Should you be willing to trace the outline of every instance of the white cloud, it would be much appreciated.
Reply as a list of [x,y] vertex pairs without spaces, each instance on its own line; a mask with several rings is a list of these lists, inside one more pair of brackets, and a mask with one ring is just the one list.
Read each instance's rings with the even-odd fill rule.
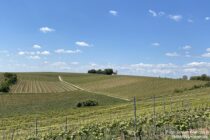
[[80,63],[78,62],[71,62],[71,65],[78,65]]
[[122,66],[117,67],[117,68],[120,72],[122,71],[126,71],[124,72],[128,71],[126,72],[133,75],[140,75],[153,76],[157,76],[155,77],[162,75],[169,75],[173,74],[172,75],[176,74],[177,70],[178,72],[179,67],[176,65],[171,63],[161,64],[150,64],[141,63],[137,64],[133,64]]
[[44,61],[43,64],[49,64],[49,62],[48,61]]
[[40,56],[34,55],[36,56],[29,56],[30,59],[36,60],[41,59]]
[[32,48],[36,49],[40,49],[43,48],[39,45],[36,44],[32,46],[34,47]]
[[165,14],[166,13],[162,11],[157,14],[160,16],[164,16]]
[[114,16],[117,16],[118,14],[118,12],[114,10],[110,10],[109,13]]
[[195,22],[191,19],[186,20],[190,23],[191,23]]
[[157,12],[153,10],[149,9],[148,11],[151,16],[155,17],[160,16],[160,17],[165,15],[165,11],[164,13],[163,11]]
[[153,10],[149,9],[148,12],[154,17],[158,16],[157,15],[157,13]]
[[63,49],[59,49],[55,50],[55,53],[64,53],[66,51]]
[[160,46],[160,43],[156,42],[154,43],[152,43],[152,45],[158,47],[156,46]]
[[182,15],[169,15],[169,17],[170,19],[175,21],[178,22],[182,20],[183,19]]
[[23,51],[18,52],[19,55],[25,55],[25,52]]
[[206,22],[207,21],[210,20],[210,17],[205,17]]
[[40,31],[44,33],[53,32],[55,31],[55,29],[47,27],[42,27],[41,26]]
[[82,47],[91,47],[89,46],[91,45],[86,42],[82,41],[78,41],[74,43],[77,44],[75,45]]
[[206,51],[206,53],[202,54],[201,57],[204,57],[209,58],[210,56],[210,48],[207,48]]
[[171,57],[176,57],[180,55],[175,52],[169,53],[171,52],[167,53],[164,55]]
[[37,52],[32,52],[24,51],[20,51],[19,50],[18,55],[35,55],[36,53]]
[[43,51],[39,53],[42,55],[50,55],[50,52],[48,51]]
[[210,53],[209,52],[207,53],[202,54],[202,57],[210,57]]
[[62,49],[58,49],[54,51],[56,52],[54,53],[63,54],[72,54],[81,53],[81,50],[78,49],[74,50],[66,50]]
[[182,65],[176,65],[172,63],[160,64],[149,64],[143,63],[126,65],[122,66],[118,66],[114,67],[118,70],[118,72],[127,74],[136,75],[154,76],[159,77],[157,76],[177,77],[181,77],[182,75],[186,75],[190,76],[195,75],[200,75],[204,73],[209,74],[210,74],[210,63],[206,62],[192,62]]
[[53,62],[52,66],[59,67],[67,66],[67,63],[65,62],[59,61],[54,63]]
[[91,68],[92,67],[96,67],[98,65],[94,63],[90,63]]
[[192,46],[190,45],[185,45],[184,47],[183,45],[183,50],[188,50],[192,49]]
[[189,63],[185,66],[192,67],[204,67],[208,66],[209,68],[210,64],[210,63],[204,62],[193,62]]
[[34,52],[35,51],[20,51],[19,50],[18,55],[28,55],[32,56],[37,55],[50,55],[50,52],[48,51],[41,51],[43,52],[38,51]]
[[210,48],[207,48],[206,51],[209,52],[210,52]]

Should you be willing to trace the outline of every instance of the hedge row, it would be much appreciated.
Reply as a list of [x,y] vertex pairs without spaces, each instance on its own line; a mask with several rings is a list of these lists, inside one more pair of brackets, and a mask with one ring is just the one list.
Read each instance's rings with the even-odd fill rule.
[[17,75],[12,73],[4,73],[4,79],[0,84],[0,92],[9,92],[10,88],[11,85],[16,84],[17,80]]

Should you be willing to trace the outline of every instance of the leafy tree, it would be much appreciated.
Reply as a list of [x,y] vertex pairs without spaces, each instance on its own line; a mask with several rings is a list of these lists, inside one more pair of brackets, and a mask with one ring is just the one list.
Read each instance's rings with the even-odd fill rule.
[[6,81],[10,84],[15,84],[17,81],[17,75],[12,73],[4,73],[4,77],[5,81]]
[[205,74],[200,75],[202,76],[192,76],[191,75],[190,80],[199,80],[206,81],[210,81],[210,77]]
[[184,80],[188,80],[188,76],[187,75],[183,75],[182,79]]
[[111,68],[102,70],[100,69],[96,70],[94,69],[88,70],[88,73],[95,74],[104,74],[108,75],[117,74],[117,70],[115,73],[113,70],[114,69],[109,69]]
[[105,74],[110,75],[112,75],[114,73],[113,70],[114,69],[106,69],[104,70]]
[[96,70],[94,69],[90,69],[92,70],[88,70],[88,74],[89,73],[95,74],[96,72]]

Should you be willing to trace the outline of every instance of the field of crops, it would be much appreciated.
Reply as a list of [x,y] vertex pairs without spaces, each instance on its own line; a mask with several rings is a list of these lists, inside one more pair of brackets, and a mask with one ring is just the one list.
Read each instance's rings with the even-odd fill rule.
[[[31,106],[28,100],[24,100],[20,97],[18,101],[24,101],[25,105],[20,105],[15,109],[14,106],[16,106],[11,99],[7,109],[8,113],[3,116],[0,131],[0,132],[10,139],[12,133],[17,138],[23,139],[36,136],[36,122],[37,124],[37,137],[51,136],[61,136],[60,134],[68,131],[68,136],[76,135],[84,137],[84,139],[92,135],[95,137],[99,136],[101,137],[108,133],[104,130],[112,130],[111,136],[116,138],[120,136],[121,131],[122,129],[126,137],[133,137],[135,128],[133,122],[134,115],[133,112],[133,102],[127,102],[104,96],[96,96],[95,94],[84,96],[88,93],[80,93],[82,94],[73,93],[74,97],[73,100],[70,95],[66,100],[61,100],[68,95],[63,94],[59,99],[59,95],[54,96],[51,98],[47,96],[45,100],[40,100],[37,107],[34,101]],[[202,116],[208,119],[207,113],[209,113],[208,108],[210,104],[210,95],[203,89],[192,93],[187,93],[183,96],[168,98],[161,98],[157,97],[155,101],[156,119],[157,126],[160,127],[160,133],[163,134],[161,122],[164,121],[164,125],[170,122],[170,127],[177,131],[181,131],[179,127],[183,124],[179,121],[187,120],[188,116],[194,121],[193,127],[198,125],[207,128],[209,127],[209,122],[204,125],[206,121],[202,121]],[[153,98],[136,102],[137,114],[137,118],[140,122],[146,119],[149,119],[144,124],[148,129],[150,135],[152,136],[153,126],[152,119],[153,121],[153,113],[154,105]],[[100,102],[102,106],[86,108],[77,108],[71,103],[78,99],[79,96],[82,100],[86,98],[94,98]],[[161,113],[165,111],[169,112],[169,117],[165,116]],[[192,125],[185,124],[186,128],[182,131],[186,131]],[[41,96],[38,98],[34,95],[32,98],[41,99]],[[14,112],[13,116],[10,116],[10,111]],[[25,108],[21,111],[21,106],[25,106]],[[9,110],[12,105],[14,110]],[[142,126],[138,124],[139,130]],[[26,99],[29,94],[25,94]],[[40,112],[35,112],[38,108]],[[168,119],[172,119],[174,121],[169,121]],[[56,102],[55,97],[59,100]],[[41,110],[43,106],[45,110]],[[1,110],[1,112],[5,112],[5,110]],[[144,133],[148,132],[144,129]],[[195,111],[194,108],[199,108]],[[18,96],[20,94],[14,94]],[[45,101],[49,99],[49,102]],[[43,94],[35,94],[39,95]],[[181,110],[185,109],[185,111]],[[198,122],[195,118],[197,118]]]
[[18,74],[18,81],[16,85],[12,86],[10,93],[56,93],[63,92],[72,91],[79,90],[71,85],[65,82],[59,81],[58,76],[58,75],[51,74],[47,73],[46,74],[42,73],[38,74],[28,73],[24,74]]
[[195,85],[200,85],[205,83],[206,82],[198,81],[176,80],[172,79],[160,78],[140,77],[132,76],[110,76],[102,75],[80,74],[63,74],[62,76],[65,81],[78,85],[83,88],[91,91],[96,92],[99,94],[110,95],[114,97],[118,97],[126,99],[131,99],[135,96],[139,99],[156,95],[157,96],[164,95],[162,96],[167,96],[173,94],[175,89],[179,89],[190,88],[194,86]]
[[10,92],[13,93],[57,93],[59,92],[74,91],[78,89],[69,84],[62,82],[41,81],[40,80],[34,81],[36,80],[19,80],[16,85],[15,85],[12,87]]
[[[81,74],[59,73],[18,73],[18,83],[11,88],[11,93],[0,94],[0,139],[6,140],[11,138],[19,140],[26,139],[30,137],[46,137],[50,138],[52,136],[57,137],[61,134],[70,137],[75,135],[79,138],[87,139],[91,137],[94,139],[104,139],[104,136],[113,137],[113,139],[119,139],[123,131],[124,137],[129,137],[133,139],[134,129],[133,123],[134,113],[133,104],[132,100],[135,95],[137,97],[136,108],[137,120],[138,122],[142,119],[147,120],[144,124],[148,129],[148,134],[153,125],[148,122],[152,117],[154,113],[154,94],[156,97],[155,102],[156,115],[158,127],[161,121],[165,123],[170,119],[174,121],[169,125],[179,131],[177,127],[182,125],[180,123],[176,126],[177,123],[188,117],[186,112],[185,116],[180,115],[184,113],[183,109],[188,110],[191,120],[198,116],[199,121],[204,115],[206,119],[205,112],[209,113],[208,107],[210,106],[210,95],[209,97],[210,88],[208,87],[189,90],[179,93],[174,92],[175,89],[191,88],[195,85],[205,84],[205,82],[198,81],[176,80],[171,79],[127,76],[115,76],[97,75]],[[76,104],[81,101],[88,100],[88,99],[97,100],[100,106],[92,107],[77,108]],[[167,112],[174,112],[169,118],[163,115],[164,110]],[[142,135],[147,136],[147,131],[142,131]],[[137,122],[138,130],[143,127]],[[161,137],[163,133],[162,129],[164,125],[161,125]],[[61,76],[64,81],[59,80],[58,76]],[[197,130],[205,126],[196,127]],[[192,126],[185,125],[188,129]],[[75,86],[85,88],[83,90]],[[209,128],[209,124],[204,128]],[[195,111],[196,108],[201,111]],[[122,100],[127,98],[130,100]],[[209,121],[201,121],[203,123]],[[198,125],[200,123],[195,121]]]

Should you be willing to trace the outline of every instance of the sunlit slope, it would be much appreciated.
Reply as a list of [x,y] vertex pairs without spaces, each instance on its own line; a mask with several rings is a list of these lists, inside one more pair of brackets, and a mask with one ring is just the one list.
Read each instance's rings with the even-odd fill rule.
[[65,112],[65,110],[74,109],[76,108],[76,104],[81,101],[90,100],[94,100],[98,101],[100,107],[101,106],[112,105],[121,103],[125,103],[126,101],[119,99],[110,97],[103,95],[96,94],[84,91],[80,91],[79,90],[75,91],[58,93],[45,93],[39,94],[33,93],[27,94],[29,93],[11,94],[4,94],[0,95],[0,118],[3,117],[13,115],[22,115],[38,113],[42,113],[48,115],[47,113],[50,112]]
[[57,93],[61,92],[74,91],[78,89],[69,84],[64,82],[59,81],[58,76],[57,74],[51,73],[19,73],[17,74],[18,78],[18,83],[11,87],[11,88],[10,92],[13,93]]
[[161,78],[142,77],[132,76],[111,76],[103,75],[81,74],[63,74],[62,76],[65,81],[70,82],[83,88],[87,90],[93,91],[102,94],[129,99],[133,98],[135,96],[138,98],[143,98],[150,97],[154,95],[158,96],[176,94],[183,94],[181,93],[174,93],[174,89],[179,89],[190,88],[196,85],[204,84],[206,82],[198,81],[180,80]]

